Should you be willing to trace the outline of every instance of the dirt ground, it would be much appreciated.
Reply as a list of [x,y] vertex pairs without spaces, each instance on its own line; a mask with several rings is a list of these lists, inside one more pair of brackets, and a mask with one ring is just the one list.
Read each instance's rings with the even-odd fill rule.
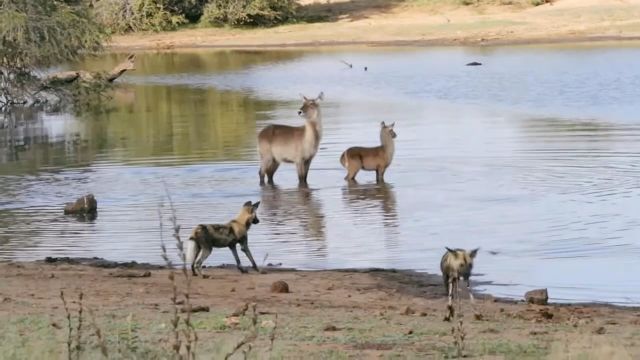
[[[206,268],[209,279],[193,278],[191,295],[192,306],[209,306],[209,311],[193,313],[192,319],[198,338],[196,352],[199,359],[220,359],[249,334],[257,331],[256,339],[250,339],[249,359],[367,359],[371,358],[436,359],[454,357],[457,352],[451,329],[459,323],[444,322],[446,299],[440,277],[412,272],[389,270],[304,271],[285,270],[266,267],[266,273],[241,274],[233,268]],[[36,262],[22,263],[6,262],[0,265],[0,357],[7,359],[23,359],[66,358],[68,326],[59,290],[64,290],[71,314],[73,338],[78,324],[78,294],[83,293],[83,321],[80,327],[82,358],[101,358],[95,327],[99,328],[109,358],[168,358],[172,341],[171,320],[173,315],[172,288],[168,270],[135,265],[124,268],[105,268],[61,262],[54,263]],[[593,305],[530,305],[485,297],[478,299],[473,310],[466,296],[462,300],[464,354],[471,358],[510,359],[636,359],[640,358],[640,309]],[[251,309],[245,315],[231,316],[237,308],[256,303],[257,317],[256,327],[252,326]],[[279,280],[287,281],[291,293],[272,293],[271,284]],[[182,292],[184,281],[180,272],[176,278]],[[242,351],[230,358],[244,358]],[[96,326],[92,325],[90,314],[94,314]],[[272,333],[274,346],[269,350]]]
[[462,6],[458,0],[327,0],[322,1],[304,0],[306,14],[326,16],[329,20],[324,22],[295,24],[265,29],[195,28],[171,32],[115,36],[109,45],[112,50],[155,50],[184,48],[215,47],[221,48],[362,45],[477,45],[563,42],[640,39],[640,0],[556,0],[552,3],[535,7],[521,5],[531,3],[526,0],[495,0],[492,5]]

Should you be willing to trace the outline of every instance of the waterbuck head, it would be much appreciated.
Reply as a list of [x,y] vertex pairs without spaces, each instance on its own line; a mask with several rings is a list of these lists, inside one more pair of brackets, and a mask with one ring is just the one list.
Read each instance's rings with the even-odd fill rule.
[[252,224],[258,224],[260,221],[257,215],[257,210],[260,204],[260,201],[253,203],[250,201],[244,202],[240,215],[240,217],[244,220],[241,222],[245,223],[248,227]]
[[381,137],[389,137],[393,139],[394,139],[398,136],[397,135],[394,130],[395,122],[387,126],[383,120],[381,123]]
[[323,91],[314,99],[310,99],[303,95],[301,95],[304,101],[301,107],[298,112],[298,116],[299,115],[303,117],[307,120],[317,120],[319,117],[320,108],[319,107],[319,102],[324,98]]

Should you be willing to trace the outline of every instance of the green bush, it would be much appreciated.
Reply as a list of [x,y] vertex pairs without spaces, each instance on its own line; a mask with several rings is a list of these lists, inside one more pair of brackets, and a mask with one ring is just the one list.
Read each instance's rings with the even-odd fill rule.
[[167,0],[97,0],[94,5],[94,12],[97,20],[103,25],[112,33],[119,33],[143,31],[157,31],[174,30],[181,24],[185,23],[186,19],[183,15],[172,12]]
[[224,25],[237,26],[272,26],[284,23],[294,18],[297,4],[295,0],[212,0],[206,5],[200,22],[206,25],[222,26]]

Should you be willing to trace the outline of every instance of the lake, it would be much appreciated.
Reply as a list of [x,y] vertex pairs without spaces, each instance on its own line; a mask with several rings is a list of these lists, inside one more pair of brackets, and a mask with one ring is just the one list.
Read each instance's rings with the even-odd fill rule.
[[[24,113],[0,126],[0,260],[32,260],[52,256],[96,256],[114,260],[161,263],[159,213],[163,216],[163,238],[173,247],[165,187],[170,191],[184,240],[196,224],[226,222],[236,215],[244,201],[262,201],[259,211],[261,222],[250,230],[250,245],[257,262],[307,269],[388,267],[437,272],[444,247],[481,248],[474,268],[479,289],[499,296],[520,297],[527,290],[547,286],[553,301],[600,301],[630,305],[640,305],[640,300],[640,225],[640,66],[640,45],[632,44],[543,46],[253,50],[226,51],[206,50],[138,54],[135,71],[122,76],[108,112],[98,114]],[[283,164],[276,174],[276,188],[258,186],[257,132],[269,123],[302,124],[297,112],[302,103],[299,93],[314,97],[322,90],[326,98],[322,104],[323,140],[309,172],[309,189],[298,189],[294,165]],[[383,185],[376,185],[374,172],[359,172],[359,185],[347,185],[338,158],[349,145],[378,146],[380,121],[396,122],[396,154]],[[63,204],[91,191],[97,196],[99,213],[93,222],[62,215]],[[94,70],[111,68],[127,54],[110,54],[72,66]],[[205,265],[235,262],[227,248],[214,252]],[[467,67],[465,63],[479,60],[483,66]],[[250,262],[240,253],[244,266]]]

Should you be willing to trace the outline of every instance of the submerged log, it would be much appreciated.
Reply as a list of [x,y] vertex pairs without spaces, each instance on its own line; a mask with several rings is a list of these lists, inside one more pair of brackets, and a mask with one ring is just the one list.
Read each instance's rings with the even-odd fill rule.
[[135,70],[135,54],[129,54],[127,58],[116,66],[110,71],[106,73],[106,76],[100,76],[100,72],[91,72],[83,70],[73,71],[64,71],[51,74],[44,79],[45,83],[59,82],[66,83],[71,83],[79,79],[88,82],[95,81],[102,78],[109,82],[113,82],[121,76],[127,71],[131,71]]

